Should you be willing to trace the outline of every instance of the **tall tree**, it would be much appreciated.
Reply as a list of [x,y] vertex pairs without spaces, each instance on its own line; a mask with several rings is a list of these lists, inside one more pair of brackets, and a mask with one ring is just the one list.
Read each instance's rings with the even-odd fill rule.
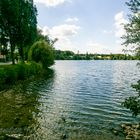
[[1,0],[0,3],[0,39],[1,43],[3,42],[3,38],[9,39],[7,40],[10,44],[12,61],[14,65],[15,61],[14,63],[14,54],[15,46],[17,46],[19,50],[19,53],[21,57],[21,60],[24,61],[24,55],[23,48],[30,44],[31,45],[34,41],[36,37],[37,27],[36,28],[37,23],[37,19],[36,18],[37,14],[37,10],[33,3],[33,0]]
[[126,24],[124,26],[126,33],[122,38],[126,41],[124,43],[127,47],[129,46],[131,47],[131,51],[132,49],[136,55],[139,56],[140,59],[140,0],[129,0],[129,2],[126,2],[126,4],[129,8],[131,13],[128,16],[128,20],[130,21]]
[[16,0],[11,0],[13,1],[7,0],[1,0],[0,3],[0,40],[2,45],[4,45],[5,41],[3,40],[7,39],[7,40],[10,44],[11,51],[11,55],[13,64],[15,63],[14,60],[14,52],[16,41],[15,35],[16,31],[15,24],[16,26],[17,18],[17,4],[18,4]]
[[19,2],[19,10],[17,29],[18,33],[17,44],[19,51],[20,57],[21,55],[21,60],[24,61],[24,47],[27,47],[28,45],[32,45],[34,42],[36,38],[37,34],[37,20],[36,18],[37,14],[37,10],[33,3],[33,0],[18,0]]
[[58,40],[58,38],[52,39],[50,39],[48,35],[43,35],[43,31],[41,29],[37,29],[37,36],[36,41],[43,40],[45,40],[48,44],[53,46]]
[[[129,17],[129,22],[124,26],[126,31],[126,35],[123,36],[123,40],[124,38],[125,40],[124,44],[127,46],[132,46],[135,52],[140,59],[140,0],[128,0],[130,1],[126,3],[129,8],[131,12],[128,17]],[[128,100],[127,98],[123,104],[126,108],[130,109],[133,114],[133,115],[137,116],[136,115],[140,114],[140,97],[139,99],[140,95],[140,79],[137,83],[137,84],[132,86],[137,92],[138,93],[137,96],[133,97],[129,97]]]

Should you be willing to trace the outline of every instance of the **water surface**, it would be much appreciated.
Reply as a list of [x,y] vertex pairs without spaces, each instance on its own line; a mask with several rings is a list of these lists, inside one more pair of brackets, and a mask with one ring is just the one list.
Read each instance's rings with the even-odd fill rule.
[[35,80],[31,82],[27,82],[19,85],[12,89],[6,92],[5,91],[1,92],[0,101],[0,133],[9,135],[14,134],[24,136],[23,139],[40,140],[62,140],[60,139],[76,140],[83,139],[83,140],[106,139],[124,139],[124,136],[114,136],[111,130],[115,128],[119,129],[120,123],[137,122],[137,119],[133,117],[130,112],[121,106],[121,104],[125,98],[131,95],[135,95],[135,91],[131,88],[131,84],[136,82],[140,77],[140,73],[139,70],[136,66],[137,61],[56,61],[55,65],[51,68],[54,69],[50,72],[50,76]]

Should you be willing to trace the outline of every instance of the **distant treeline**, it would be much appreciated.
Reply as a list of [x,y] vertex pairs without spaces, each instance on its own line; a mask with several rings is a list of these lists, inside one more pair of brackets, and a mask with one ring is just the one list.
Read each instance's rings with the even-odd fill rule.
[[55,50],[55,59],[58,60],[140,60],[140,57],[136,56],[134,56],[126,54],[93,54],[89,53],[83,54],[77,53],[76,55],[75,53],[71,51],[67,51]]

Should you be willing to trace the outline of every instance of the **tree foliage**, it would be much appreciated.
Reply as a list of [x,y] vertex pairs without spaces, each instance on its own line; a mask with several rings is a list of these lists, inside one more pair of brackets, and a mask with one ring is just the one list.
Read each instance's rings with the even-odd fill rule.
[[0,43],[1,45],[5,45],[8,41],[9,45],[10,43],[12,61],[14,65],[14,54],[15,46],[17,46],[22,60],[24,61],[24,56],[23,47],[26,47],[27,45],[31,45],[34,41],[36,37],[37,27],[36,28],[37,22],[36,18],[37,14],[37,10],[33,3],[33,0],[1,0],[0,3]]
[[137,94],[137,96],[134,96],[133,98],[133,96],[126,99],[124,103],[123,102],[124,107],[129,108],[127,109],[131,109],[130,110],[134,116],[138,116],[136,115],[140,114],[140,79],[137,83],[137,84],[131,86],[136,90]]
[[128,16],[128,20],[130,21],[126,24],[124,26],[126,33],[122,38],[125,40],[124,43],[127,46],[131,46],[131,50],[133,50],[136,55],[140,57],[140,1],[138,0],[131,0],[128,2],[126,2],[126,4],[129,8],[131,13]]
[[30,61],[34,61],[38,63],[40,63],[38,62],[42,63],[43,67],[46,68],[47,68],[54,64],[54,54],[52,46],[47,42],[42,40],[41,40],[39,41],[38,41],[32,45],[31,49],[30,47],[29,55],[29,59]]
[[[140,59],[140,1],[138,0],[130,0],[130,1],[126,3],[129,8],[131,12],[129,16],[128,15],[129,19],[129,23],[127,23],[124,27],[126,31],[126,35],[122,37],[124,38],[122,39],[126,39],[125,40],[124,44],[127,46],[132,45],[134,49],[135,52]],[[137,96],[127,98],[123,104],[126,108],[130,109],[130,111],[131,111],[133,115],[138,116],[136,115],[140,114],[140,80],[139,80],[136,85],[132,85],[132,87],[136,90],[137,94]]]
[[55,55],[55,59],[58,60],[138,60],[138,57],[130,55],[122,54],[96,54],[88,53],[88,52],[85,54],[77,53],[77,54],[73,52],[68,50],[64,51],[60,50],[54,50]]
[[37,36],[36,41],[42,40],[46,40],[44,41],[48,42],[48,45],[49,43],[52,47],[54,44],[55,43],[59,40],[56,38],[54,40],[49,38],[49,36],[47,35],[43,35],[42,30],[41,29],[37,29]]

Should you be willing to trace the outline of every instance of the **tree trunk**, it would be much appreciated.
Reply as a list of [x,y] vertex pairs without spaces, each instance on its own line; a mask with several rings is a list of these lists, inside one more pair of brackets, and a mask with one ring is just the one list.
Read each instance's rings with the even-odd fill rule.
[[15,64],[14,51],[14,47],[12,43],[11,44],[11,52],[12,64],[14,65]]
[[24,57],[23,46],[21,44],[19,48],[20,58],[21,56],[21,60],[24,64]]
[[23,46],[21,44],[21,59],[24,64],[24,57]]

